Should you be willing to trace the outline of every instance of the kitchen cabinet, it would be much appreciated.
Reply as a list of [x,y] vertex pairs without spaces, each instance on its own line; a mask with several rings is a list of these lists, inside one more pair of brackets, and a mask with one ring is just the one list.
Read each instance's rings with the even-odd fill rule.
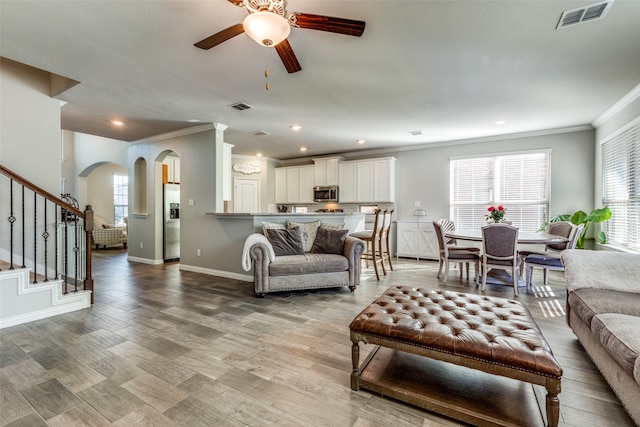
[[396,243],[397,257],[409,257],[418,259],[424,259],[439,260],[439,248],[435,231],[431,222],[420,222],[413,220],[397,220],[396,235],[397,239]]
[[275,191],[276,203],[313,203],[314,165],[298,166],[279,168],[275,168]]
[[347,203],[374,202],[395,202],[395,158],[385,158],[350,161],[339,163],[339,180],[340,202]]
[[167,156],[164,160],[162,164],[163,183],[180,183],[180,158],[175,156]]
[[344,159],[341,157],[333,157],[329,158],[320,158],[314,159],[314,186],[322,186],[339,185],[339,172],[338,165]]

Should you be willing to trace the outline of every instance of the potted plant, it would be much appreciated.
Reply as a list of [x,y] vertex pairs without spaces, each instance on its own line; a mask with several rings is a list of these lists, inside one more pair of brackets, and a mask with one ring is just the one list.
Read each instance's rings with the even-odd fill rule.
[[[551,218],[549,222],[568,221],[575,225],[584,224],[584,228],[582,233],[579,237],[576,244],[576,248],[583,249],[585,244],[586,236],[591,224],[604,222],[610,219],[612,214],[609,208],[606,205],[604,208],[592,210],[589,214],[581,210],[577,211],[572,214],[565,214],[557,215]],[[599,231],[596,235],[599,244],[606,244],[606,235],[604,231]],[[542,228],[543,230],[547,224],[544,224]]]

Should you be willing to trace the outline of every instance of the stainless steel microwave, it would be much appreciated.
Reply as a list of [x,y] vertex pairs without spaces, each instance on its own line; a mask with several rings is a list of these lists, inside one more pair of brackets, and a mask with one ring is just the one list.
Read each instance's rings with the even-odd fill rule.
[[338,202],[338,186],[315,186],[314,189],[314,202]]

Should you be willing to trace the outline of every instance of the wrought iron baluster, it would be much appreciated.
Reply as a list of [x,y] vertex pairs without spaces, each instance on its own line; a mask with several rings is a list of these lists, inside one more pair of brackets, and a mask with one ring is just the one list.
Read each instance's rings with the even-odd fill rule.
[[54,211],[54,221],[55,247],[55,280],[59,279],[59,274],[58,265],[59,261],[58,252],[58,247],[59,243],[58,236],[58,227],[59,229],[57,213],[58,215],[58,208],[59,207],[55,206]]
[[68,280],[68,226],[63,214],[63,217],[65,220],[63,224],[64,230],[64,236],[63,255],[64,259],[63,274],[64,279],[63,294],[68,294],[68,288],[67,290]]
[[26,186],[22,185],[22,264],[21,268],[26,268],[25,262],[26,248],[25,225],[25,187]]
[[73,247],[75,263],[74,288],[74,292],[78,292],[78,277],[79,269],[78,271],[79,257],[78,234],[78,220],[77,216],[74,216],[74,247]]
[[48,238],[51,236],[48,232],[47,221],[47,199],[43,197],[44,207],[44,230],[42,236],[44,240],[44,282],[49,282],[48,275]]
[[38,283],[37,278],[37,194],[38,193],[34,192],[33,209],[33,226],[34,224],[33,233],[33,246],[34,250],[33,265],[33,284]]
[[10,265],[9,270],[13,270],[14,268],[14,224],[16,220],[14,213],[14,205],[13,182],[13,178],[10,181],[10,215],[8,219],[10,226]]

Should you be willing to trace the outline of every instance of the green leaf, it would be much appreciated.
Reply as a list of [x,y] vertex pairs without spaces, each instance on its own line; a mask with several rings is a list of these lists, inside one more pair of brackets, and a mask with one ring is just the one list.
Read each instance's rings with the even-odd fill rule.
[[588,222],[586,221],[587,215],[585,211],[579,210],[574,213],[571,218],[571,222],[576,225],[582,224]]
[[605,232],[603,231],[599,231],[597,234],[598,242],[601,244],[606,244],[607,241]]

